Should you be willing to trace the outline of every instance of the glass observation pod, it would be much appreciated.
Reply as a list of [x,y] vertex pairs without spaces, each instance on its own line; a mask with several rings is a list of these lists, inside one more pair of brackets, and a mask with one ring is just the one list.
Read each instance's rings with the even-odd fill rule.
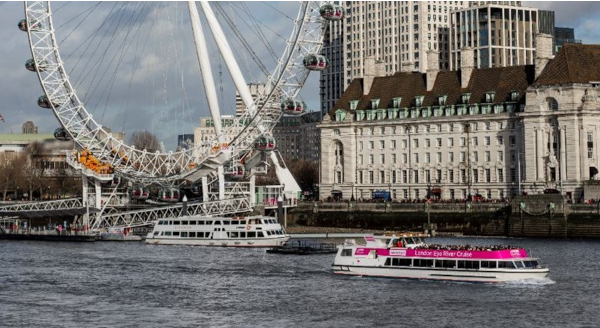
[[344,10],[342,6],[335,4],[326,4],[320,7],[320,16],[324,19],[332,21],[338,21],[342,19],[343,17],[343,12]]
[[35,72],[36,70],[43,71],[46,69],[47,63],[48,62],[44,61],[38,62],[40,63],[36,65],[33,59],[28,59],[25,64],[25,68],[30,71]]
[[53,107],[57,108],[61,106],[64,102],[55,100],[52,103],[52,105],[46,95],[43,95],[39,97],[37,101],[38,106],[42,108],[49,108],[49,109]]
[[[18,28],[22,31],[27,32],[28,28],[26,19],[21,19],[18,24]],[[33,25],[32,23],[31,26],[31,30],[34,31],[39,31],[41,28],[41,23],[39,22],[34,21]]]
[[179,190],[174,188],[164,188],[159,191],[159,200],[165,202],[178,202],[179,200]]
[[59,127],[54,131],[54,135],[55,139],[62,141],[67,141],[71,140],[71,137],[63,127]]
[[290,98],[289,98],[285,100],[284,100],[281,105],[283,113],[289,115],[299,115],[303,113],[305,108],[305,104],[302,101]]
[[304,58],[303,63],[303,64],[306,69],[313,70],[321,71],[326,69],[329,65],[327,58],[323,55],[315,54],[309,54]]
[[143,200],[148,199],[149,196],[149,192],[142,187],[140,186],[134,186],[130,192],[130,196],[132,197],[130,198]]
[[260,136],[254,143],[254,145],[255,149],[263,151],[270,151],[274,150],[276,145],[275,140],[273,137],[267,136]]
[[237,164],[228,168],[228,170],[224,173],[228,178],[236,180],[244,178],[245,172],[244,166]]

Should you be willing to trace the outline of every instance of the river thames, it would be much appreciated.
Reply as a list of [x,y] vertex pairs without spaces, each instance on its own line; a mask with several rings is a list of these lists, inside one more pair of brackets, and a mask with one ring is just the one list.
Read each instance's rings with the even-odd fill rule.
[[525,247],[550,268],[549,278],[541,281],[494,284],[418,281],[336,276],[329,270],[335,254],[302,256],[267,254],[264,249],[237,249],[146,245],[141,242],[106,242],[84,243],[0,241],[0,327],[372,327],[597,327],[600,316],[600,241],[576,240],[461,238],[432,238],[431,243],[468,243],[474,245],[506,244]]

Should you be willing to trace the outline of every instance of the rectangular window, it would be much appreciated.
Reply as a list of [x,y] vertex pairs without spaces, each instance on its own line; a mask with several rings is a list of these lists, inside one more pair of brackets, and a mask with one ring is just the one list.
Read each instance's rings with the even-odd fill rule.
[[413,182],[415,183],[419,183],[419,174],[418,170],[415,170],[414,173],[414,178]]
[[408,171],[406,170],[402,170],[402,182],[404,183],[408,183]]
[[441,147],[442,145],[442,140],[441,138],[437,138],[436,141],[437,147]]
[[498,161],[504,161],[503,152],[504,151],[498,151],[497,156],[498,154]]
[[473,137],[472,140],[472,145],[474,146],[478,146],[478,139],[477,137]]
[[430,146],[430,139],[425,139],[425,148],[429,148]]
[[448,172],[448,181],[452,183],[454,183],[454,173],[453,169],[449,169]]
[[588,159],[593,159],[594,157],[593,155],[594,151],[593,132],[588,132],[587,135],[587,145],[588,155]]
[[436,155],[436,161],[437,163],[441,163],[442,161],[442,153],[440,152],[439,151]]
[[419,160],[418,153],[414,153],[414,161],[415,163],[419,163]]
[[397,154],[395,153],[393,154],[392,155],[392,163],[395,164],[396,164],[397,160]]
[[369,164],[374,164],[374,158],[373,154],[369,154]]
[[464,147],[466,143],[466,141],[465,137],[460,137],[459,141],[459,145],[460,147]]
[[510,161],[515,162],[516,160],[516,151],[514,150],[510,150]]
[[466,154],[463,150],[461,153],[460,151],[460,162],[465,162],[466,160]]
[[488,136],[486,136],[484,140],[485,140],[485,146],[490,146],[491,144],[491,138]]
[[510,174],[511,182],[516,182],[517,179],[516,174],[516,168],[511,168],[510,170]]
[[497,145],[501,146],[504,145],[503,138],[502,136],[498,136],[497,139]]
[[[491,182],[491,170],[489,169],[485,169],[485,181],[487,182]],[[490,198],[492,197],[487,197]]]
[[408,161],[407,159],[408,157],[406,153],[403,153],[402,156],[402,163],[406,164]]
[[454,139],[452,138],[448,138],[448,143],[447,141],[448,147],[453,147],[454,145]]
[[498,182],[504,182],[504,178],[503,169],[500,169],[500,167],[497,171],[498,178]]
[[486,162],[490,162],[491,160],[491,155],[490,151],[485,151],[485,160]]
[[391,143],[391,149],[396,149],[396,140],[392,140]]
[[380,144],[380,148],[378,149],[385,149],[385,142],[384,140],[380,140],[379,142]]
[[369,148],[370,150],[374,149],[374,141],[369,141]]
[[418,144],[418,139],[413,139],[413,146],[414,148],[418,148],[419,142]]
[[479,170],[477,169],[473,169],[472,171],[473,177],[473,181],[474,183],[478,183],[479,181]]
[[385,164],[385,154],[380,154],[380,164]]
[[454,154],[453,152],[449,152],[448,155],[448,161],[451,163],[455,162],[454,161]]
[[385,183],[385,171],[380,171],[379,183]]
[[369,183],[372,184],[374,183],[374,173],[373,171],[369,171]]
[[516,137],[514,136],[509,136],[510,147],[511,146],[515,146],[516,144]]
[[425,156],[425,163],[430,163],[430,153],[426,153]]
[[362,152],[363,148],[363,143],[361,140],[359,143],[359,148],[358,146],[359,150],[361,150]]
[[363,155],[359,155],[359,165],[362,165],[363,163]]
[[408,147],[408,143],[406,139],[403,139],[402,141],[402,145],[403,149],[406,149]]

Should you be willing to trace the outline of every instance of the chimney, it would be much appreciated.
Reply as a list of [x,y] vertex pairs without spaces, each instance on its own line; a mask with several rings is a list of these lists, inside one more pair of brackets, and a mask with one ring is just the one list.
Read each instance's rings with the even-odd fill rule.
[[373,56],[365,57],[365,70],[363,82],[363,94],[368,95],[372,86],[375,77],[383,76],[384,68],[383,61],[377,60]]
[[404,72],[409,72],[409,73],[414,71],[414,63],[410,62],[406,62],[401,65],[401,71]]
[[467,88],[469,84],[470,77],[472,72],[475,67],[474,62],[474,50],[469,47],[462,48],[460,53],[461,59],[461,88]]
[[429,50],[427,53],[427,62],[426,81],[426,85],[427,91],[431,91],[435,83],[436,78],[439,71],[439,51]]
[[537,34],[535,39],[536,45],[535,71],[535,79],[537,79],[544,69],[549,60],[553,58],[553,36],[546,34]]

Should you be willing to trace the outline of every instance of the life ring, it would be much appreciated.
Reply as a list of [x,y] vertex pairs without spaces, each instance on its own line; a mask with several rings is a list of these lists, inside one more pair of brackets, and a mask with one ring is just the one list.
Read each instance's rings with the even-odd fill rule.
[[250,230],[251,228],[251,226],[249,225],[247,225],[246,230]]

